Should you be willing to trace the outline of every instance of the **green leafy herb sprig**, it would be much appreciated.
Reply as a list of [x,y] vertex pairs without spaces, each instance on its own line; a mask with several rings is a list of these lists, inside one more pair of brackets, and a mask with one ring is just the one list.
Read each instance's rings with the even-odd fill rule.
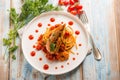
[[48,0],[22,0],[24,3],[21,8],[21,13],[19,14],[18,15],[15,9],[16,8],[11,8],[10,11],[10,20],[13,27],[9,30],[8,35],[8,37],[7,38],[3,38],[3,45],[6,46],[6,47],[12,58],[12,59],[16,59],[15,54],[13,54],[15,50],[16,51],[18,47],[16,43],[16,40],[18,36],[18,34],[17,30],[24,26],[26,24],[30,21],[35,17],[44,12],[56,10],[61,10],[61,8],[56,6],[54,6],[51,4],[47,4],[48,2]]

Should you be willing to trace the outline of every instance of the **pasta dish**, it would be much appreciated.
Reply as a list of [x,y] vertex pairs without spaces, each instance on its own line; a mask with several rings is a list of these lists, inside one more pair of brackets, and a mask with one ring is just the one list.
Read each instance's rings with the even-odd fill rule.
[[47,59],[55,61],[57,60],[58,61],[64,61],[68,59],[69,57],[69,55],[72,51],[71,50],[74,45],[75,47],[76,42],[76,39],[74,35],[73,36],[73,31],[71,27],[70,26],[66,26],[66,24],[57,24],[53,26],[50,26],[50,27],[46,29],[45,33],[40,35],[37,41],[37,47],[36,49],[38,50],[42,50],[45,54]]

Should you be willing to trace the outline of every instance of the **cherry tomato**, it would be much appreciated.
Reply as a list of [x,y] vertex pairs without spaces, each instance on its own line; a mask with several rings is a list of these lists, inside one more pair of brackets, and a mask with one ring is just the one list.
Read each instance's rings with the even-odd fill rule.
[[65,32],[64,36],[65,38],[69,37],[70,33],[69,35],[69,32]]
[[78,0],[74,0],[74,2],[78,2]]
[[73,0],[69,0],[70,4],[70,5],[74,5],[75,1]]
[[48,58],[50,60],[54,60],[54,56],[51,54],[46,54],[46,58]]
[[66,7],[69,3],[69,2],[70,1],[66,0],[63,2]]
[[60,5],[64,5],[64,0],[59,0],[58,4]]
[[82,5],[79,4],[74,7],[77,9],[82,9],[83,8]]
[[74,5],[70,5],[67,10],[69,12],[73,11],[75,8],[75,6]]
[[70,13],[74,15],[77,15],[77,11],[76,10],[72,10]]
[[48,53],[47,49],[44,47],[42,49],[43,52]]
[[42,49],[42,46],[41,45],[37,45],[36,47],[36,51],[37,49],[38,51]]
[[83,10],[79,9],[77,10],[77,14],[82,14],[83,12]]

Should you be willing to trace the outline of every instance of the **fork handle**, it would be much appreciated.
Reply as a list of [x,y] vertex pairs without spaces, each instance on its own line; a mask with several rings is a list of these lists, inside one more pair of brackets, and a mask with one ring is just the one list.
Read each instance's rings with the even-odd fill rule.
[[93,50],[93,53],[96,60],[100,61],[102,57],[101,53],[97,47],[96,47],[91,34],[88,32],[91,42]]

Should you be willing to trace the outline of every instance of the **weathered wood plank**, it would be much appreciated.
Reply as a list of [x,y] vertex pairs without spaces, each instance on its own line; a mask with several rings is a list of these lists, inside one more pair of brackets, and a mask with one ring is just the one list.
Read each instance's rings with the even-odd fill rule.
[[[8,18],[9,14],[10,13],[6,12],[8,8],[9,10],[9,0],[8,2],[8,6],[5,0],[1,0],[0,3],[0,79],[4,80],[8,80],[9,77],[8,76],[9,71],[8,73],[9,69],[8,68],[8,64],[4,62],[6,61],[3,60],[3,58],[5,51],[6,47],[2,46],[3,45],[2,41],[3,35],[5,38],[9,28],[9,16]],[[5,60],[7,57],[9,56],[5,56]]]
[[116,0],[114,0],[114,5],[115,19],[116,27],[116,31],[117,45],[118,54],[119,58],[118,56],[119,61],[118,59],[119,63],[119,77],[120,75],[120,8],[119,10],[120,6],[120,1]]
[[[119,73],[118,70],[119,72],[118,66],[119,68],[118,59],[119,61],[118,57],[118,53],[116,49],[117,48],[116,43],[117,45],[116,40],[116,34],[114,32],[116,32],[116,27],[114,23],[115,22],[114,20],[114,16],[113,11],[114,13],[112,6],[113,8],[113,0],[103,0],[97,1],[95,0],[91,2],[91,12],[92,18],[90,18],[91,24],[91,32],[94,38],[95,42],[97,46],[100,50],[102,54],[102,60],[99,62],[95,61],[92,56],[86,58],[86,59],[83,65],[84,69],[83,67],[83,72],[85,72],[84,77],[85,80],[91,79],[92,80],[105,80],[107,79],[116,80],[120,79],[118,78]],[[113,30],[109,32],[110,29]],[[116,75],[112,75],[114,74],[116,73]],[[113,32],[112,34],[109,33]]]
[[[111,75],[110,76],[111,80],[119,80],[119,75],[120,77],[119,73],[120,75],[119,70],[119,63],[118,52],[117,48],[118,50],[117,45],[117,41],[116,28],[117,28],[115,20],[114,7],[114,2],[112,2],[112,7],[110,11],[110,13],[108,17],[110,18],[108,18],[109,30],[108,28],[109,32],[109,42],[110,56],[110,61]],[[112,33],[113,32],[115,33]]]
[[[86,80],[96,80],[96,78],[95,73],[96,75],[95,66],[95,61],[93,56],[93,52],[91,55],[88,55],[83,63],[83,79]],[[91,1],[87,0],[81,0],[81,4],[83,5],[83,9],[85,10],[89,20],[90,26],[92,23],[92,17],[91,6],[91,4],[92,6]],[[88,30],[90,30],[91,33],[92,30],[91,25]]]

